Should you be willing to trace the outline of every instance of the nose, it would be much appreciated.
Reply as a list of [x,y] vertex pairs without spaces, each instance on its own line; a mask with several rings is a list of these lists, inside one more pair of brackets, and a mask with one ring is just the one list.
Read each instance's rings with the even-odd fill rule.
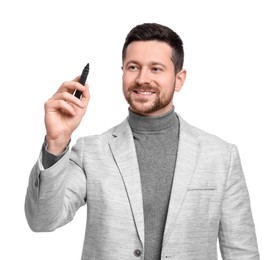
[[139,73],[136,79],[136,83],[139,85],[147,85],[151,83],[151,79],[147,69],[142,68]]

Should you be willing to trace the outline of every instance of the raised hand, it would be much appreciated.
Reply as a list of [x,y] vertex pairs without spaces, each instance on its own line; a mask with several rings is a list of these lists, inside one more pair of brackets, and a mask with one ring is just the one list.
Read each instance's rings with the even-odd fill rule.
[[[60,153],[64,150],[71,138],[73,131],[77,128],[81,121],[86,111],[90,96],[88,84],[83,85],[79,83],[78,84],[79,76],[73,80],[64,82],[53,96],[45,102],[45,116],[46,138],[48,145],[48,151],[51,153],[56,155]],[[76,98],[73,94],[76,89],[82,92],[82,98],[80,99]]]

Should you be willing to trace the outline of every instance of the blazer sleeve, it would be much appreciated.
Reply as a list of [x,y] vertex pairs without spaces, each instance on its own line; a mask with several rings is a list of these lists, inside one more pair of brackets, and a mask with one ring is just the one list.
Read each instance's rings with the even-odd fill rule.
[[219,242],[221,254],[224,260],[237,260],[241,259],[250,260],[259,260],[259,255],[257,242],[254,224],[250,205],[250,201],[247,187],[242,169],[240,157],[236,146],[233,144],[231,151],[231,157],[228,177],[226,183],[225,193],[223,202],[219,232]]
[[44,170],[39,159],[32,169],[30,174],[28,186],[25,199],[25,213],[27,221],[31,229],[36,232],[45,232],[52,231],[59,227],[64,225],[72,220],[78,208],[84,205],[86,200],[86,177],[83,168],[82,162],[83,146],[83,139],[80,139],[70,153],[69,151],[57,162],[49,168],[45,169]]

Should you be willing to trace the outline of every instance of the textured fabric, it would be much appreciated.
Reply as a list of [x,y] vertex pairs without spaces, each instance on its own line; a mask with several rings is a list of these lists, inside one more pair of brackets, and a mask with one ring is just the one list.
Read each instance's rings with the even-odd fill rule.
[[65,154],[68,149],[68,145],[65,150],[59,155],[54,155],[48,152],[47,148],[48,144],[47,145],[46,139],[42,147],[42,164],[44,168],[45,169],[50,168],[52,166],[62,158]]
[[[76,145],[55,164],[46,170],[42,170],[39,160],[33,168],[30,175],[25,204],[26,218],[32,230],[37,232],[46,231],[52,231],[72,220],[77,209],[86,203],[88,212],[87,217],[87,225],[82,256],[82,260],[120,260],[143,259],[144,243],[144,224],[142,194],[140,177],[133,136],[127,120],[101,135],[91,136],[79,139]],[[161,259],[190,260],[217,260],[217,254],[216,241],[218,236],[223,260],[258,260],[259,258],[254,225],[250,205],[249,196],[236,146],[223,141],[213,135],[204,132],[188,124],[180,118],[180,132],[177,158],[162,248]]]
[[167,113],[159,116],[144,116],[129,111],[128,121],[131,127],[135,143],[136,150],[141,180],[143,201],[145,238],[144,251],[144,260],[160,260],[161,256],[161,249],[165,224],[166,220],[173,177],[175,166],[178,142],[179,125],[179,121],[173,110]]

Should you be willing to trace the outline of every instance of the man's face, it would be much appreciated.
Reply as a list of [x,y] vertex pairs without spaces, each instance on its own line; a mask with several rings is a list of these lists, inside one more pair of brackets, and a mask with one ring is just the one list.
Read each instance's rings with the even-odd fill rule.
[[171,110],[173,105],[173,99],[174,91],[179,91],[184,83],[186,73],[185,69],[176,74],[175,73],[174,65],[171,59],[172,55],[172,50],[170,46],[164,42],[154,41],[135,41],[128,45],[126,52],[126,57],[123,63],[123,92],[126,99],[129,104],[132,111],[145,115],[159,115]]

